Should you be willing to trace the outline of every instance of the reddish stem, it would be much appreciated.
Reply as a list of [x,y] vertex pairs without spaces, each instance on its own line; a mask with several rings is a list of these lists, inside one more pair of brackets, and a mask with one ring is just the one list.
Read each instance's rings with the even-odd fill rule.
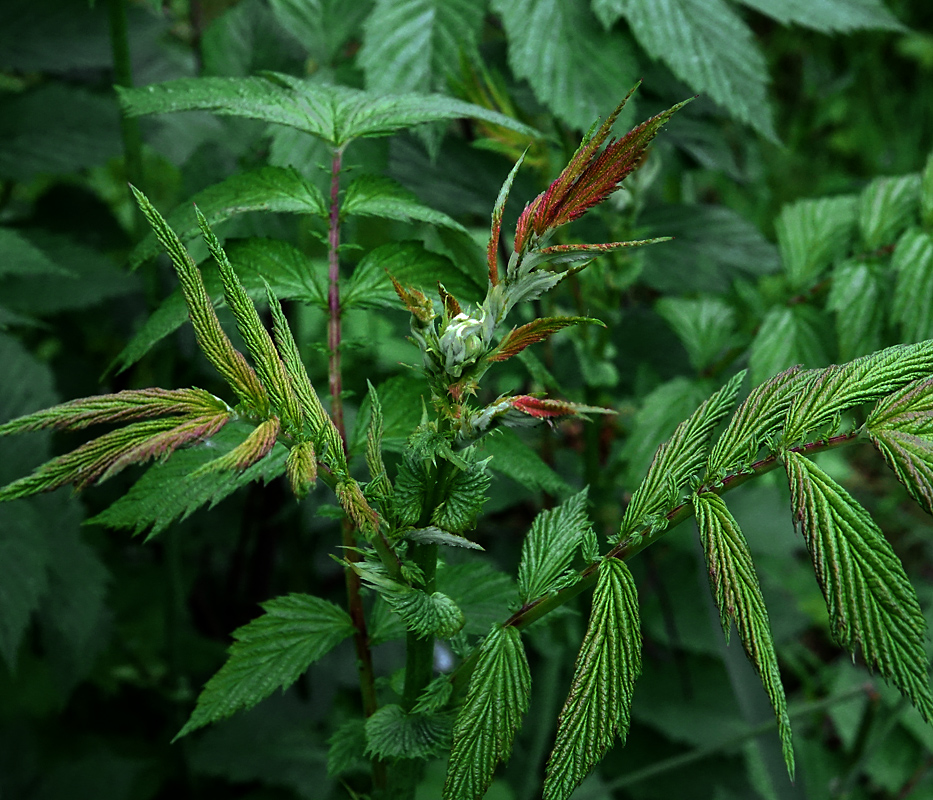
[[331,416],[346,450],[346,437],[343,414],[342,399],[341,342],[341,323],[342,311],[340,303],[339,282],[340,209],[339,202],[339,178],[342,162],[343,148],[334,149],[331,170],[331,181],[329,227],[329,281],[328,302],[329,314],[328,337],[329,359],[329,386],[331,398]]

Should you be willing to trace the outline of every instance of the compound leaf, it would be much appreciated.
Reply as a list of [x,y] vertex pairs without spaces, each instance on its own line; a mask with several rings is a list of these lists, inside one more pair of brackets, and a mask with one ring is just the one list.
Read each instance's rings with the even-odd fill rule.
[[795,521],[805,538],[830,615],[832,635],[837,642],[852,653],[859,644],[868,667],[875,668],[910,700],[927,721],[933,721],[933,696],[930,691],[925,650],[926,624],[915,593],[898,558],[878,527],[864,509],[840,486],[811,461],[792,451],[786,451],[785,458]]
[[304,594],[291,594],[261,603],[265,613],[232,633],[235,641],[230,649],[228,661],[207,683],[190,718],[175,738],[183,736],[200,727],[229,716],[238,710],[252,707],[279,687],[287,688],[311,665],[353,632],[352,621],[345,611],[324,599]]
[[734,622],[746,653],[761,679],[777,718],[784,759],[791,779],[794,775],[794,755],[786,699],[781,679],[767,611],[751,556],[744,536],[722,499],[714,493],[704,493],[695,497],[693,501],[700,538],[703,544],[709,573],[710,588],[718,606],[723,630],[728,642],[731,623]]
[[600,565],[598,582],[594,592],[589,624],[575,664],[573,682],[559,718],[555,745],[548,762],[544,790],[544,800],[562,800],[570,796],[592,767],[601,760],[618,735],[624,743],[630,724],[630,711],[635,683],[641,671],[641,636],[637,595],[633,578],[624,563],[615,559],[607,559]]
[[531,682],[530,671],[519,631],[513,627],[494,626],[481,645],[479,659],[470,681],[466,700],[456,719],[453,735],[453,742],[443,794],[444,800],[479,800],[491,782],[496,764],[510,756],[514,736],[529,703]]

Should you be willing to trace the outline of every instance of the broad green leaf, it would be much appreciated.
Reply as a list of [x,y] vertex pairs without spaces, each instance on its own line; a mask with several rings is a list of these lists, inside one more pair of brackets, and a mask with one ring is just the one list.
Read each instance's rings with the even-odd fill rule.
[[12,275],[69,275],[69,271],[52,261],[47,254],[19,232],[10,228],[0,227],[0,278]]
[[587,491],[585,489],[554,508],[540,512],[535,518],[522,546],[522,554],[518,572],[519,591],[522,602],[526,603],[547,593],[569,568],[572,560],[587,535],[593,535],[591,524],[586,512],[587,502]]
[[625,511],[619,537],[624,537],[649,522],[665,527],[666,520],[653,518],[679,500],[688,479],[695,474],[706,460],[710,435],[715,427],[731,410],[745,375],[744,369],[699,406],[693,414],[679,425],[669,440],[659,447],[642,483],[634,493]]
[[441,592],[431,593],[397,584],[397,590],[387,589],[380,592],[390,606],[404,621],[407,629],[412,631],[420,637],[435,636],[448,639],[455,635],[464,626],[464,615],[451,598]]
[[297,39],[317,63],[330,63],[370,11],[370,3],[365,0],[348,4],[342,0],[271,0],[272,10],[284,29]]
[[766,137],[776,140],[771,111],[767,104],[766,89],[768,78],[765,61],[755,42],[751,31],[724,0],[628,0],[623,5],[623,14],[638,41],[651,56],[663,62],[693,89],[706,94],[734,117],[753,126]]
[[[509,42],[508,53],[509,63],[516,76],[528,80],[539,100],[549,107],[558,117],[573,128],[585,131],[599,116],[607,113],[613,102],[604,98],[617,98],[637,80],[638,72],[630,40],[620,33],[603,31],[585,4],[574,0],[493,0],[491,6],[501,17]],[[635,118],[631,110],[624,117],[630,122]]]
[[734,334],[736,321],[734,310],[720,297],[706,296],[694,299],[671,297],[664,297],[654,307],[675,331],[687,350],[692,366],[698,371],[702,371],[712,363],[730,343]]
[[461,56],[472,57],[477,56],[477,41],[482,30],[485,3],[481,0],[376,0],[375,7],[365,22],[363,44],[359,53],[359,62],[365,74],[367,88],[374,91],[392,93],[411,91],[446,90],[450,72],[457,69]]
[[751,345],[749,360],[749,365],[752,381],[757,384],[794,365],[815,366],[828,361],[824,348],[821,327],[823,320],[813,308],[799,304],[791,307],[781,306],[773,307],[765,316]]
[[869,667],[877,670],[909,699],[929,723],[933,721],[933,697],[930,692],[927,659],[925,651],[926,624],[915,593],[894,551],[868,513],[840,486],[811,461],[791,450],[785,456],[794,518],[807,543],[830,615],[832,635],[839,644],[854,654],[858,644]]
[[928,228],[933,225],[933,150],[927,157],[925,166],[921,174],[920,201],[920,211],[921,223]]
[[451,750],[443,796],[445,800],[479,800],[490,785],[497,762],[509,759],[513,738],[528,707],[531,684],[530,671],[519,631],[513,627],[493,626],[480,648],[480,656],[471,678],[465,702],[456,719]]
[[[183,242],[199,236],[200,230],[191,204],[197,205],[211,226],[238,215],[255,211],[304,214],[326,217],[328,212],[324,199],[317,187],[292,168],[265,166],[259,169],[236,174],[198,193],[169,214],[166,221]],[[134,268],[159,253],[161,249],[154,233],[150,233],[132,252],[129,259]]]
[[919,175],[914,174],[898,177],[876,178],[864,189],[859,198],[859,224],[863,245],[866,250],[872,251],[892,243],[900,232],[909,225],[915,223],[919,205],[921,183]]
[[424,759],[443,754],[449,747],[453,720],[451,714],[406,713],[399,704],[387,704],[378,709],[365,723],[366,753],[376,757],[388,759],[409,758]]
[[714,493],[703,493],[693,499],[698,530],[704,549],[709,575],[710,588],[720,612],[720,619],[727,643],[733,621],[746,653],[761,679],[777,718],[785,763],[792,781],[794,774],[794,756],[789,717],[767,610],[747,542],[738,525],[722,499]]
[[502,610],[510,607],[518,602],[518,595],[515,584],[510,576],[496,569],[489,563],[478,561],[442,567],[438,572],[437,579],[438,589],[449,595],[463,612],[466,619],[464,633],[472,635],[481,635],[487,632],[492,625],[501,620]]
[[850,359],[877,350],[881,342],[881,336],[886,314],[886,293],[880,273],[866,262],[852,260],[838,265],[833,272],[833,280],[826,306],[835,313],[840,356],[844,359]]
[[882,0],[819,0],[818,2],[809,0],[740,0],[743,4],[760,12],[785,25],[795,24],[807,27],[824,33],[839,32],[845,33],[857,30],[868,29],[900,31],[904,27],[885,6]]
[[489,464],[490,469],[515,481],[531,491],[543,491],[564,499],[571,494],[572,488],[527,444],[513,431],[506,428],[501,428],[480,440],[479,446],[484,453],[493,457]]
[[933,337],[933,233],[919,228],[909,228],[900,236],[891,259],[891,266],[897,276],[891,307],[892,317],[900,323],[905,339],[916,341]]
[[[283,241],[271,239],[248,239],[228,243],[227,249],[228,255],[249,296],[256,301],[265,298],[265,285],[269,285],[280,300],[295,299],[323,308],[327,307],[326,263],[313,261],[292,245]],[[133,365],[161,340],[182,326],[189,317],[182,290],[178,288],[164,300],[121,351],[109,368],[120,372]],[[214,305],[223,304],[223,289],[219,273],[215,265],[204,264],[201,270],[206,291]]]
[[[405,442],[421,421],[423,410],[429,391],[426,387],[404,375],[398,375],[390,378],[379,385],[377,389],[383,420],[382,450],[394,452],[404,452],[406,448]],[[366,446],[371,415],[371,400],[368,394],[360,406],[352,438],[351,452],[358,451]]]
[[817,372],[804,390],[799,393],[789,409],[783,434],[784,442],[792,443],[801,438],[805,433],[831,421],[836,416],[848,408],[877,399],[904,386],[914,380],[927,375],[933,370],[933,340],[911,345],[895,345],[839,366],[833,365]]
[[200,727],[229,716],[238,710],[252,707],[280,687],[287,688],[311,665],[353,632],[352,621],[345,611],[323,599],[303,594],[291,594],[261,603],[265,613],[232,633],[235,640],[229,651],[229,659],[208,682],[199,696],[194,712],[175,738],[183,736]]
[[152,526],[150,537],[158,534],[176,519],[184,519],[202,505],[208,504],[212,507],[239,488],[255,480],[270,481],[284,472],[288,448],[278,443],[269,455],[243,472],[213,471],[199,470],[208,462],[231,451],[248,436],[252,426],[241,423],[230,423],[208,442],[173,454],[169,460],[151,467],[123,497],[88,521],[114,528],[130,528],[137,534]]
[[199,51],[202,64],[200,72],[206,76],[248,76],[264,69],[280,69],[286,71],[301,61],[305,54],[290,30],[279,23],[269,5],[259,0],[245,0],[227,8],[204,28],[199,43]]
[[471,301],[478,300],[482,293],[481,287],[445,257],[428,251],[420,243],[412,241],[402,241],[382,245],[369,252],[356,267],[342,294],[343,308],[369,308],[376,307],[399,308],[400,302],[391,282],[389,273],[404,286],[413,286],[436,296],[438,282],[442,283],[448,291],[460,300]]
[[423,222],[453,229],[466,233],[466,229],[446,214],[435,210],[420,203],[415,195],[390,178],[375,175],[365,174],[359,176],[348,186],[341,209],[343,215],[373,216],[406,222]]
[[784,206],[775,224],[783,266],[792,287],[798,290],[808,288],[833,261],[846,254],[851,247],[859,215],[859,199],[854,196],[841,196],[811,200],[803,200]]
[[351,770],[364,769],[368,766],[364,757],[366,746],[365,721],[360,718],[350,718],[343,721],[328,741],[327,768],[329,776],[334,777]]
[[601,760],[618,736],[624,744],[630,724],[630,709],[636,681],[641,672],[641,636],[637,594],[633,578],[623,562],[608,558],[600,565],[598,582],[594,592],[588,628],[576,660],[571,688],[560,715],[555,745],[548,762],[544,790],[544,800],[562,800],[568,798],[591,769]]
[[243,78],[184,78],[134,89],[117,88],[124,112],[131,116],[193,110],[207,110],[223,115],[251,118],[293,127],[315,136],[336,147],[341,147],[356,138],[388,135],[395,131],[426,122],[464,118],[476,118],[514,130],[528,136],[537,136],[537,131],[504,115],[479,106],[437,94],[415,94],[385,95],[301,79],[278,73],[266,73],[262,76]]
[[470,465],[470,470],[458,470],[447,485],[445,498],[435,507],[431,517],[431,522],[438,527],[459,534],[474,528],[476,518],[488,498],[486,493],[492,478],[487,472],[485,462]]

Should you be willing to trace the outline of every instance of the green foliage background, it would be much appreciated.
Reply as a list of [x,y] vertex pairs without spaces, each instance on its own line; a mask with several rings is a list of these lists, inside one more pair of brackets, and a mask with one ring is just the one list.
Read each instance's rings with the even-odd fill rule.
[[[542,504],[573,497],[585,482],[599,534],[614,533],[659,441],[741,365],[759,382],[795,363],[818,367],[933,335],[933,210],[920,202],[933,140],[933,11],[924,0],[834,0],[805,4],[773,0],[375,0],[242,0],[236,3],[180,1],[127,7],[135,84],[196,76],[249,76],[266,69],[379,92],[437,92],[503,112],[540,131],[514,184],[505,228],[558,171],[595,118],[608,113],[639,76],[645,81],[620,128],[698,92],[701,96],[671,122],[628,187],[571,234],[587,242],[674,234],[673,243],[605,257],[538,305],[537,315],[582,314],[608,323],[574,329],[496,373],[495,391],[547,389],[577,402],[616,408],[615,418],[493,439],[486,446],[498,474],[477,535],[501,573],[456,550],[439,576],[439,588],[469,612],[468,636],[483,635],[520,596],[510,578],[532,519]],[[341,536],[323,490],[296,505],[278,480],[255,484],[170,526],[159,506],[146,510],[160,535],[150,541],[108,528],[140,517],[115,502],[143,472],[137,470],[70,500],[66,491],[0,506],[0,797],[346,798],[362,774],[356,758],[363,735],[351,647],[340,644],[286,694],[172,745],[204,683],[222,665],[231,631],[259,615],[258,603],[296,591],[341,598],[344,574],[331,559]],[[196,233],[189,200],[194,195],[223,240],[249,292],[260,298],[265,276],[288,301],[305,362],[316,385],[326,385],[324,227],[307,219],[327,191],[325,147],[292,128],[195,111],[142,119],[141,164],[125,159],[109,37],[108,5],[49,0],[6,0],[0,14],[0,422],[73,397],[152,385],[222,389],[195,346],[174,275],[142,231],[125,184],[129,173],[180,232]],[[787,785],[767,699],[738,646],[725,648],[699,545],[685,525],[631,562],[646,643],[629,736],[573,797],[933,798],[933,733],[898,695],[832,646],[823,600],[791,524],[786,487],[764,478],[729,499],[758,565],[796,733],[798,781]],[[345,386],[350,440],[362,456],[369,415],[366,379],[380,388],[387,450],[397,450],[420,416],[420,394],[397,368],[417,355],[405,338],[408,321],[382,274],[431,269],[461,300],[478,298],[485,282],[482,247],[499,185],[530,139],[488,121],[459,122],[353,143],[346,153],[346,242]],[[533,696],[508,765],[487,796],[523,800],[537,790],[561,705],[586,628],[586,601],[530,632]],[[904,562],[929,620],[933,609],[931,525],[878,460],[826,453],[819,464],[871,510]],[[0,483],[6,484],[83,439],[40,432],[0,442]],[[379,601],[373,611],[371,633],[390,686],[403,655],[390,642],[397,624]],[[208,457],[190,449],[145,477],[154,487],[169,486],[172,470]],[[367,215],[367,200],[389,190],[397,196],[394,216]],[[429,767],[419,796],[440,795],[442,764]],[[277,252],[255,249],[256,236],[278,239]],[[220,277],[207,271],[208,289],[220,297]],[[353,178],[361,171],[385,176],[385,184]]]

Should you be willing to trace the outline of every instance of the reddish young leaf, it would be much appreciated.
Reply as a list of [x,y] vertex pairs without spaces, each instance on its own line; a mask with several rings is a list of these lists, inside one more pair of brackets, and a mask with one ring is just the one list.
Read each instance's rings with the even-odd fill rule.
[[565,317],[541,318],[514,329],[505,337],[494,354],[490,357],[490,361],[504,361],[514,356],[532,344],[541,341],[556,332],[571,325],[583,323],[594,323],[605,326],[601,321],[593,318],[575,316]]

